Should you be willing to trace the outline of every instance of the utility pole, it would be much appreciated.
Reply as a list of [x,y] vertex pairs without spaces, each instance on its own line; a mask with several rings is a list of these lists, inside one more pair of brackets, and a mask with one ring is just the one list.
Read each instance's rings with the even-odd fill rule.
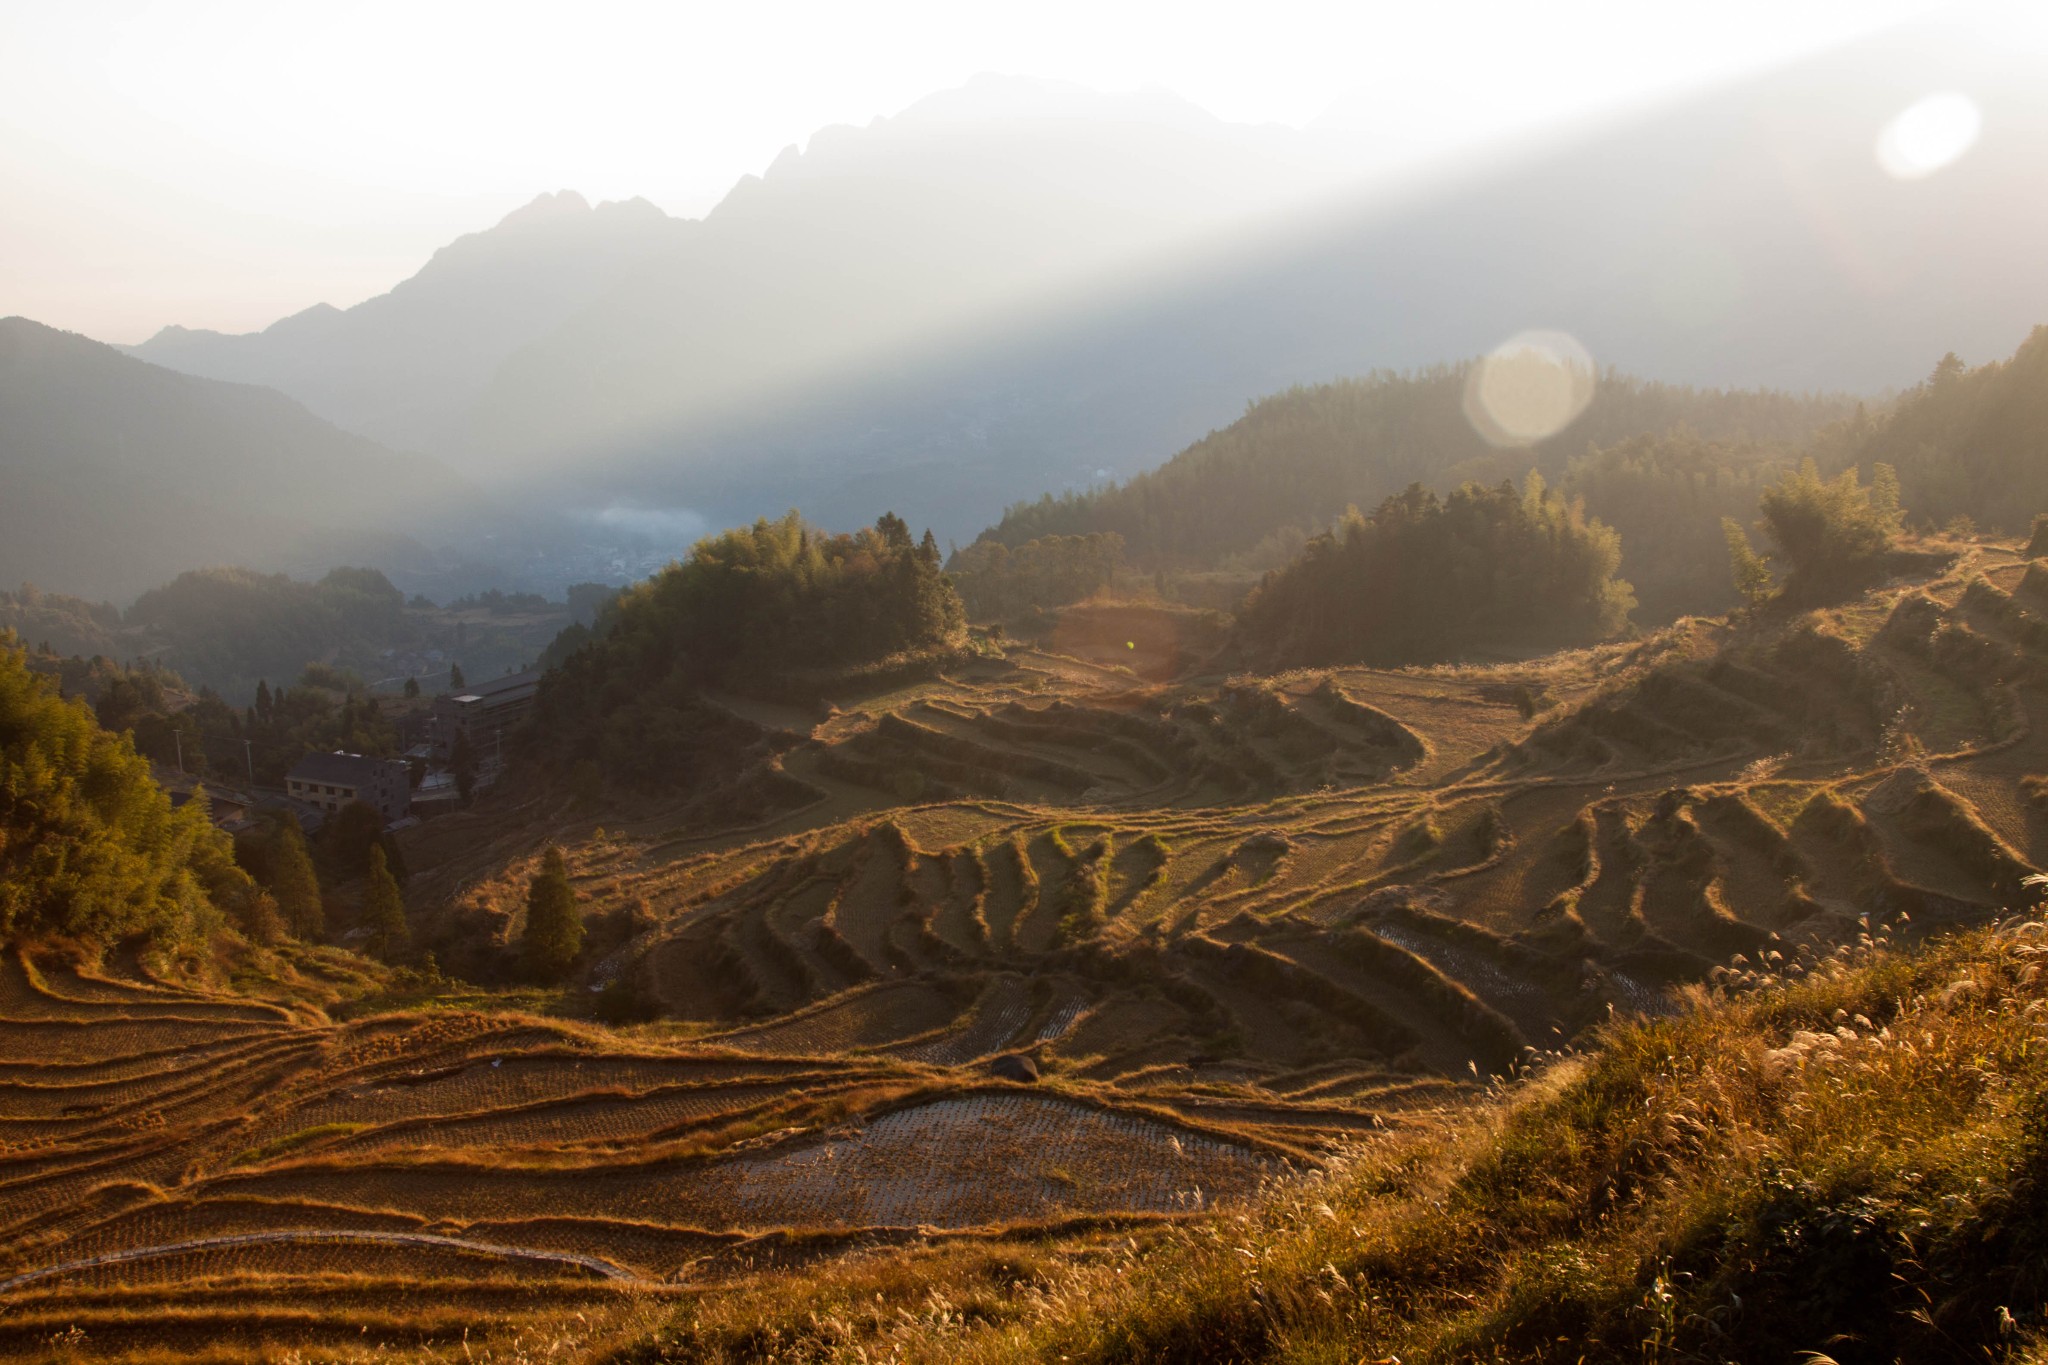
[[177,751],[177,761],[180,774],[184,775],[186,771],[182,755],[182,732],[174,727],[173,733]]
[[245,760],[250,788],[253,797],[255,784],[253,769],[253,745],[250,739],[245,738],[243,742],[245,746]]

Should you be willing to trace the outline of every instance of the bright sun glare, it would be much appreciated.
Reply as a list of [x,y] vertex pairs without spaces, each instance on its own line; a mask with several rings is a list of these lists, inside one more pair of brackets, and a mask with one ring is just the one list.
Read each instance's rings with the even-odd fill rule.
[[1574,337],[1558,331],[1527,331],[1507,340],[1474,366],[1467,379],[1463,401],[1466,418],[1489,443],[1503,448],[1530,445],[1563,431],[1591,402],[1596,384],[1596,369],[1589,353]]
[[1884,172],[1900,180],[1919,180],[1951,165],[1969,151],[1981,134],[1983,118],[1978,104],[1968,95],[1952,92],[1926,96],[1906,108],[1885,125],[1877,140],[1874,153]]

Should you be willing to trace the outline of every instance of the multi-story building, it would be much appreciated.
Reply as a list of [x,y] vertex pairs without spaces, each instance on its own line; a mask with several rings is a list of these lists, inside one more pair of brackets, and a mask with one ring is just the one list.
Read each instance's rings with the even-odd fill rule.
[[406,816],[410,802],[410,774],[406,763],[338,751],[306,754],[288,773],[286,785],[288,796],[332,813],[353,801],[361,801],[378,810],[388,824]]
[[454,694],[437,697],[432,707],[434,743],[442,755],[451,752],[458,734],[465,734],[480,757],[533,711],[540,674],[530,670],[471,685]]

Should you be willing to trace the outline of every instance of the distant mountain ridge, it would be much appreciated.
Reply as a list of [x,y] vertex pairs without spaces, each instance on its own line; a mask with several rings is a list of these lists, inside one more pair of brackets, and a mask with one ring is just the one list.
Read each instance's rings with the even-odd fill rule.
[[90,339],[17,317],[0,322],[0,583],[32,580],[89,598],[121,599],[193,567],[227,562],[307,572],[361,559],[388,565],[420,555],[411,535],[433,531],[453,505],[472,497],[435,461],[397,455],[366,438],[337,430],[282,393],[198,378],[146,363]]
[[[863,129],[827,128],[736,189],[701,223],[651,225],[646,251],[543,327],[536,309],[461,362],[473,402],[448,385],[408,409],[353,338],[330,369],[363,385],[348,401],[403,418],[416,439],[506,483],[533,481],[548,504],[690,512],[718,526],[797,506],[828,528],[864,524],[887,508],[948,538],[969,539],[1009,504],[1137,473],[1240,415],[1247,400],[1298,384],[1469,358],[1532,326],[1571,331],[1598,361],[1652,381],[1876,394],[1920,379],[1905,359],[1953,349],[1972,360],[2010,353],[2048,304],[2034,261],[2048,230],[2048,106],[2027,54],[1988,45],[1944,17],[1728,87],[1523,145],[1275,223],[1246,220],[1246,185],[1264,184],[1271,203],[1334,183],[1314,146],[1274,131],[1227,126],[1156,96],[1108,97],[998,82],[946,94]],[[1886,122],[1926,93],[1968,92],[1983,110],[1983,137],[1953,166],[1920,180],[1888,179],[1874,151]],[[277,371],[268,378],[325,413],[333,395]],[[411,285],[344,315],[396,314]],[[189,365],[167,338],[146,344],[165,363]],[[281,338],[250,349],[299,354]],[[324,313],[303,325],[340,332]]]
[[445,452],[454,441],[462,416],[503,361],[520,346],[546,335],[642,264],[655,251],[687,227],[642,198],[592,206],[580,195],[567,190],[538,197],[486,231],[466,235],[438,250],[420,271],[388,292],[345,310],[321,303],[280,320],[260,332],[234,335],[169,326],[138,346],[119,348],[144,360],[203,377],[269,386],[294,396],[325,419],[398,448]]
[[[643,199],[591,207],[571,191],[547,196],[441,251],[414,277],[346,312],[320,305],[239,337],[168,327],[129,353],[193,374],[278,387],[342,427],[500,474],[526,472],[594,442],[638,439],[648,391],[667,395],[689,411],[719,414],[804,377],[860,363],[923,333],[1029,300],[1155,250],[1341,184],[1355,139],[1229,124],[1166,94],[1107,95],[1050,82],[987,75],[862,128],[830,126],[780,154],[762,176],[747,176],[700,222],[671,218]],[[529,383],[542,384],[549,408],[516,396]]]

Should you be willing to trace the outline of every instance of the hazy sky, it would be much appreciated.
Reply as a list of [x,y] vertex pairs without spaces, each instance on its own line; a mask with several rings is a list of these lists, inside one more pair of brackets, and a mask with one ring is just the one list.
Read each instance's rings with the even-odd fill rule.
[[1550,0],[1173,3],[909,3],[515,3],[511,0],[328,0],[0,0],[0,315],[19,313],[110,341],[138,341],[166,322],[247,331],[321,300],[344,306],[389,288],[452,236],[483,227],[542,190],[576,188],[594,200],[641,195],[680,215],[701,215],[738,179],[827,123],[863,124],[985,70],[1060,78],[1111,91],[1163,86],[1228,120],[1354,128],[1408,157],[1770,65],[1938,7],[1923,0]]

